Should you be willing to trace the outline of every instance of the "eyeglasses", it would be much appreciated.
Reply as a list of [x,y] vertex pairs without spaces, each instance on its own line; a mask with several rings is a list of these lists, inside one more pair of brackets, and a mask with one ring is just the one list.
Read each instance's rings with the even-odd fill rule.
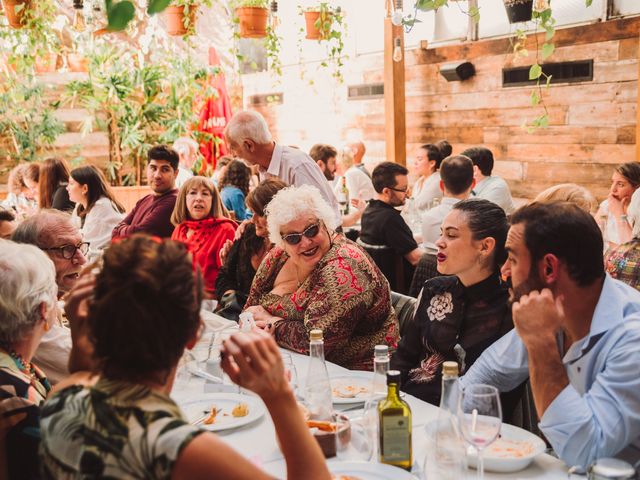
[[304,235],[307,238],[311,239],[318,235],[320,228],[320,222],[315,223],[306,228],[303,232],[299,233],[293,233],[281,236],[283,240],[290,245],[296,245],[300,243]]
[[89,250],[89,242],[81,242],[76,245],[63,245],[59,247],[41,248],[41,250],[48,251],[59,251],[61,256],[65,259],[72,259],[75,255],[78,249],[85,257]]
[[407,193],[408,189],[408,186],[403,189],[399,189],[391,187],[388,187],[390,190],[401,193]]

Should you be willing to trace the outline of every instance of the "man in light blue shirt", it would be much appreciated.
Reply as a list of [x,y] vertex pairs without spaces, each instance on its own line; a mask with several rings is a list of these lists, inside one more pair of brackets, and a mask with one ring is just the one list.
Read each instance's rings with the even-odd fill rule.
[[602,256],[603,240],[594,218],[571,203],[544,204],[534,203],[514,212],[506,244],[508,257],[502,272],[512,278],[513,319],[515,328],[485,351],[461,380],[463,386],[478,383],[494,384],[500,391],[510,391],[529,377],[542,431],[564,463],[585,467],[598,458],[618,456],[634,463],[640,459],[640,292],[604,274]]

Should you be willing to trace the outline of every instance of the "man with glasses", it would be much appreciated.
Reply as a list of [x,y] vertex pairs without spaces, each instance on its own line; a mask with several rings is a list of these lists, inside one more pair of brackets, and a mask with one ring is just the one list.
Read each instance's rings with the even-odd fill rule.
[[402,279],[398,278],[374,257],[374,259],[389,281],[392,289],[401,293],[406,293],[412,277],[414,268],[420,259],[424,252],[418,245],[409,227],[401,216],[397,208],[404,205],[407,197],[408,183],[408,171],[404,166],[391,162],[382,162],[372,171],[372,182],[378,198],[371,199],[362,216],[359,243],[371,253],[376,247],[389,248],[399,256],[397,262],[403,262]]
[[434,253],[438,251],[435,243],[441,235],[441,225],[443,220],[452,209],[455,204],[470,197],[473,188],[475,184],[473,163],[468,157],[461,155],[447,157],[442,162],[440,168],[440,188],[443,192],[443,196],[440,205],[432,208],[423,214],[422,221],[422,236],[423,244],[429,253]]
[[[15,242],[35,245],[45,252],[53,262],[56,270],[56,281],[59,298],[66,294],[76,282],[83,267],[87,261],[88,243],[83,242],[81,232],[72,224],[70,215],[56,210],[43,210],[23,221],[16,229],[11,238]],[[49,380],[54,384],[69,375],[68,368],[69,357],[71,350],[71,334],[69,329],[56,322],[43,337],[34,357],[34,362],[44,370]]]

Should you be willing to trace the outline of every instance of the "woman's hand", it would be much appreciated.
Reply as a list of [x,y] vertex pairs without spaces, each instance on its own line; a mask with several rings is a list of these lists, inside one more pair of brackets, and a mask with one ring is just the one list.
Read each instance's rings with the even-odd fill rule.
[[255,305],[249,307],[244,310],[253,314],[253,317],[257,325],[259,321],[260,322],[272,322],[279,318],[272,315],[265,309],[259,305]]
[[291,393],[290,387],[285,375],[284,367],[280,353],[274,340],[269,334],[256,328],[251,332],[235,334],[223,342],[221,366],[233,382],[256,393],[265,400]]
[[226,262],[226,260],[233,243],[231,240],[226,240],[219,252],[219,260],[220,266],[223,266]]
[[608,206],[609,212],[616,218],[618,218],[622,215],[626,214],[627,209],[629,202],[629,198],[619,199],[611,194],[609,194],[608,199]]

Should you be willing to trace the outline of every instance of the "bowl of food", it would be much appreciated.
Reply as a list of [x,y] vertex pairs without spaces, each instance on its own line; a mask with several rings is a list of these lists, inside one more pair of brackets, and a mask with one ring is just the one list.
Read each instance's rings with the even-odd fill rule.
[[321,448],[325,458],[331,458],[336,456],[337,450],[336,441],[345,444],[349,442],[351,433],[349,419],[344,415],[336,415],[332,421],[325,421],[309,419],[306,422],[308,427]]
[[[534,459],[537,456],[545,451],[546,445],[544,441],[535,435],[523,429],[504,423],[501,427],[501,432],[497,440],[483,450],[484,468],[487,471],[503,473],[514,472],[525,469]],[[470,467],[476,468],[477,464],[477,453],[474,447],[469,447],[467,452],[468,456],[468,463]]]

